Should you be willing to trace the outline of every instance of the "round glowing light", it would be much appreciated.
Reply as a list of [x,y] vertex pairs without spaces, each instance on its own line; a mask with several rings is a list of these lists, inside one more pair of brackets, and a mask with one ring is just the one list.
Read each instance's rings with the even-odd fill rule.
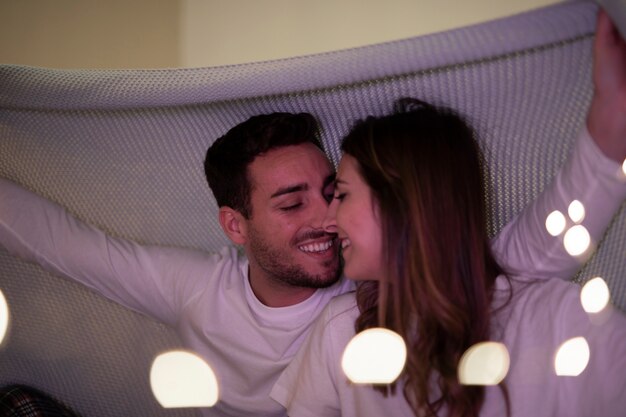
[[546,228],[549,234],[553,236],[557,236],[562,233],[566,226],[566,220],[564,215],[560,211],[556,210],[550,213],[546,219]]
[[342,368],[346,376],[354,383],[373,384],[386,384],[394,382],[403,370],[406,359],[406,345],[401,336],[390,330],[383,328],[374,328],[365,330],[354,336],[345,348],[342,359]]
[[567,252],[572,256],[577,256],[582,254],[589,248],[591,240],[589,234],[587,230],[584,226],[580,225],[576,225],[571,228],[565,233],[564,240],[564,245]]
[[584,337],[575,337],[564,342],[557,351],[555,359],[555,370],[557,375],[562,376],[578,376],[584,371],[589,361],[590,353],[589,345]]
[[483,342],[472,346],[463,354],[459,363],[458,370],[458,377],[461,384],[468,385],[497,385],[505,378],[508,372],[510,364],[510,359],[508,351],[504,344],[495,342]]
[[625,159],[622,165],[622,171],[624,174],[625,176],[626,174],[626,159]]
[[206,407],[212,407],[218,400],[218,384],[214,372],[206,362],[197,355],[182,351],[173,351],[159,355],[153,362],[150,373],[150,382],[153,393],[159,403],[165,408]]
[[4,339],[8,327],[9,319],[9,312],[8,305],[5,297],[1,290],[0,293],[0,345]]
[[588,281],[582,288],[580,297],[582,305],[585,311],[589,313],[597,313],[603,310],[608,305],[610,298],[610,291],[605,281],[599,276]]
[[585,217],[585,209],[583,204],[579,200],[575,200],[570,203],[568,210],[568,214],[572,221],[579,223],[583,221]]

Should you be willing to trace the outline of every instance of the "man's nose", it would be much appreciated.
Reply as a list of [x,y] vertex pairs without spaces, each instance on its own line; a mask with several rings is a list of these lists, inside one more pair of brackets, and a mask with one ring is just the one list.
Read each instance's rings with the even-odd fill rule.
[[327,208],[325,216],[322,222],[322,227],[326,232],[333,233],[337,233],[336,218],[336,214],[338,203],[337,199],[333,198]]

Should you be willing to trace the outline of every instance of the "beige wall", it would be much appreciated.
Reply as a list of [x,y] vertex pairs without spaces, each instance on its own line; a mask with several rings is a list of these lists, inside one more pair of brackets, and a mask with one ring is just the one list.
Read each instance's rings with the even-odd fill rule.
[[182,25],[181,63],[187,67],[210,66],[280,58],[340,49],[405,38],[485,21],[555,3],[559,0],[209,0],[181,0],[183,8],[181,15]]
[[8,63],[63,68],[147,68],[212,66],[273,59],[334,50],[404,38],[485,21],[554,3],[559,0],[0,0],[0,63]]
[[179,0],[0,0],[0,63],[7,63],[60,68],[141,68],[172,67],[180,65],[179,52]]

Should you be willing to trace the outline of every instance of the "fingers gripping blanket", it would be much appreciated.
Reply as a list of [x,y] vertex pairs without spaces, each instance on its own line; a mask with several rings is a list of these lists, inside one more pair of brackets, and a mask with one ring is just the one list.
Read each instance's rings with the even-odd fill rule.
[[[476,127],[484,153],[489,189],[490,233],[495,234],[546,186],[566,157],[583,122],[591,96],[591,50],[597,7],[590,2],[570,2],[458,30],[361,48],[274,61],[213,68],[149,70],[64,70],[0,65],[0,175],[58,203],[79,218],[114,235],[146,243],[213,251],[228,243],[216,219],[217,207],[204,179],[203,160],[208,145],[234,125],[255,114],[279,111],[312,113],[321,121],[323,146],[334,163],[340,159],[339,143],[355,119],[389,112],[393,100],[408,95],[457,109]],[[0,250],[0,288],[8,299],[12,319],[8,337],[0,348],[0,383],[19,382],[32,384],[61,398],[87,416],[195,416],[194,410],[163,410],[150,393],[148,374],[156,354],[181,345],[175,334],[168,327],[116,305],[74,283],[57,278]],[[600,275],[608,282],[615,305],[626,308],[626,256],[626,217],[622,209],[599,244],[597,252],[574,279],[583,281]]]

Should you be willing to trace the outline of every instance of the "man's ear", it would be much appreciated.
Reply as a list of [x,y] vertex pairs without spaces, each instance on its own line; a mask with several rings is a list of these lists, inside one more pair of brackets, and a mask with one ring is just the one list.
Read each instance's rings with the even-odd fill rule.
[[247,224],[246,220],[240,212],[229,207],[225,206],[219,208],[219,220],[222,228],[225,233],[232,242],[239,245],[244,245],[247,241]]

